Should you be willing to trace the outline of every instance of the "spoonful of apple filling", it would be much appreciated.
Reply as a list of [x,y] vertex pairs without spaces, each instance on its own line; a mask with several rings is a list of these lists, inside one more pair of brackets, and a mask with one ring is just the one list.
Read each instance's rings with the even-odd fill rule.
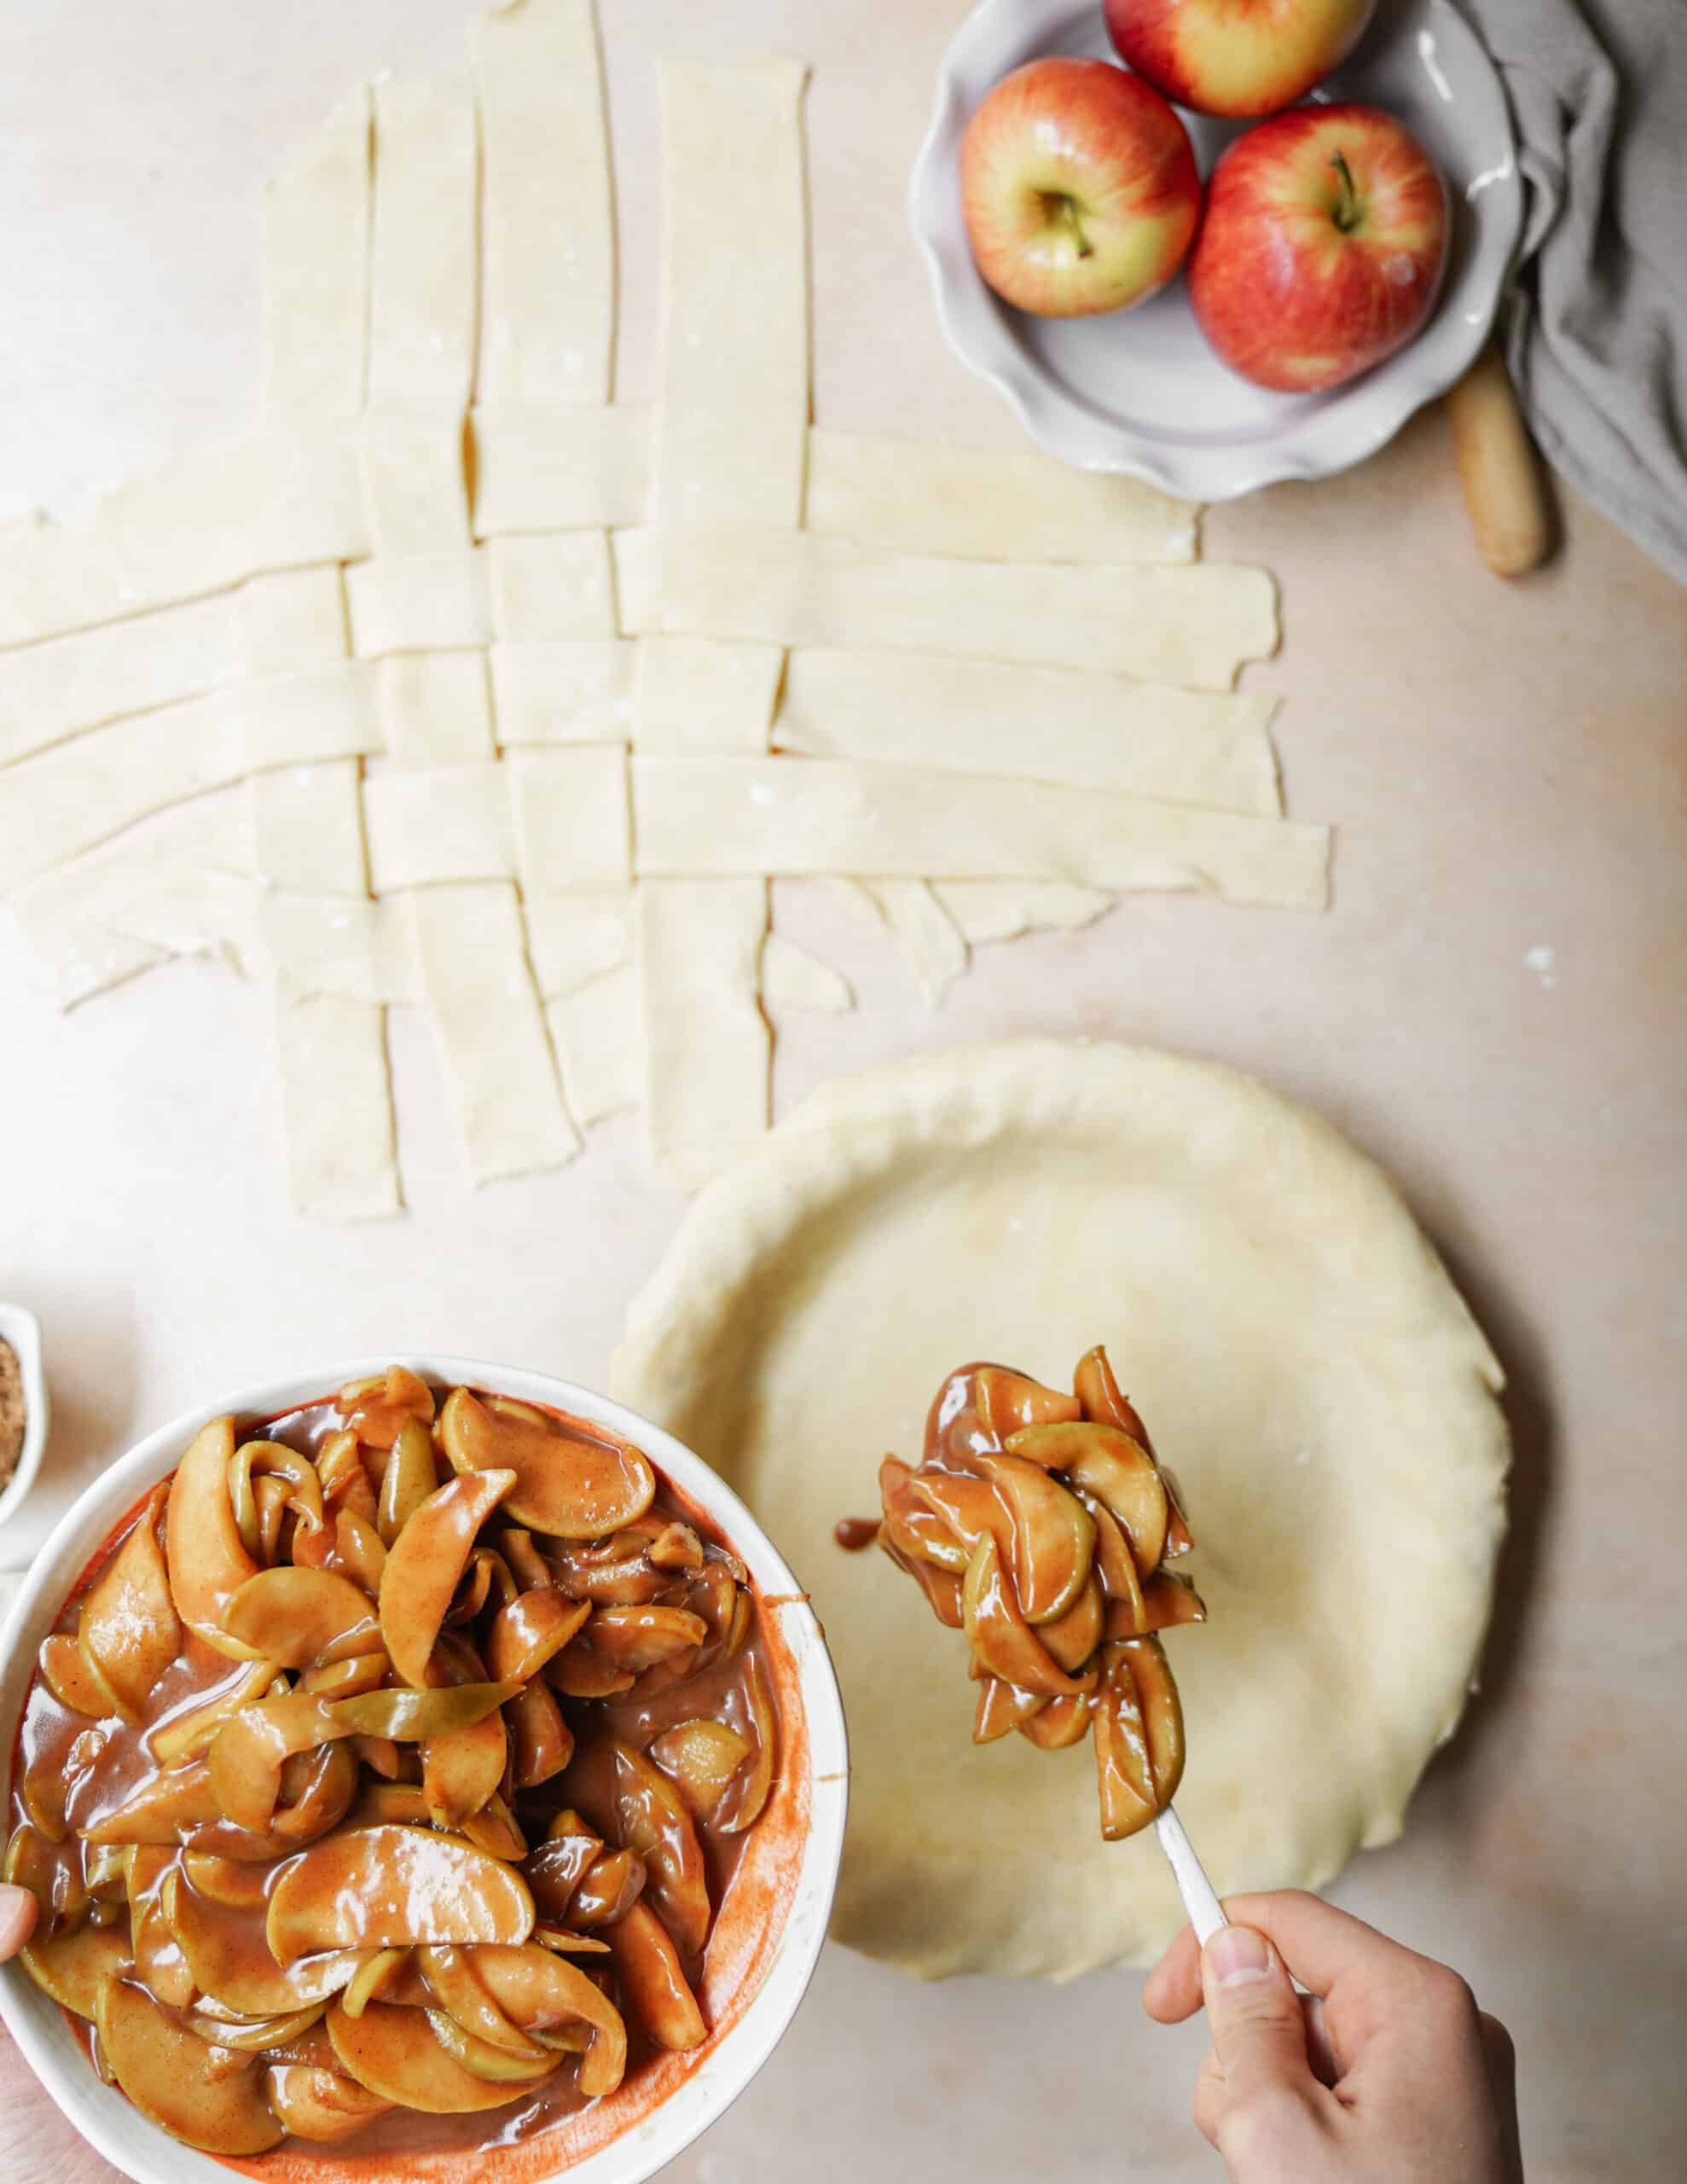
[[[1189,1579],[1171,1567],[1193,1544],[1173,1482],[1157,1460],[1147,1431],[1098,1346],[1081,1360],[1070,1395],[999,1364],[969,1364],[946,1378],[929,1412],[923,1459],[915,1467],[889,1455],[878,1472],[883,1512],[876,1542],[922,1588],[940,1623],[965,1633],[977,1696],[972,1739],[983,1745],[1017,1731],[1044,1751],[1057,1751],[1093,1737],[1104,1838],[1121,1840],[1166,1815],[1184,1769],[1182,1707],[1159,1634],[1175,1625],[1204,1621],[1206,1607]],[[856,1523],[840,1544],[867,1544]]]

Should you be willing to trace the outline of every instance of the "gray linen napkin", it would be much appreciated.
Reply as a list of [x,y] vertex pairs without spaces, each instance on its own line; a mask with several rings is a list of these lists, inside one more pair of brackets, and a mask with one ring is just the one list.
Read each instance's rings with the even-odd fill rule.
[[1687,583],[1687,0],[1460,0],[1503,73],[1516,125],[1529,198],[1515,293],[1503,322],[1509,368],[1542,452],[1574,491],[1615,520],[1676,578]]

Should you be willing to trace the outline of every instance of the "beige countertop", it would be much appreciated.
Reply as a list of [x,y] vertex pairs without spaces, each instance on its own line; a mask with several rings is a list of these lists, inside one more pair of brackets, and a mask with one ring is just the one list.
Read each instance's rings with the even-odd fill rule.
[[[1338,1899],[1460,1967],[1516,2031],[1533,2184],[1656,2179],[1679,2170],[1687,2003],[1687,1761],[1683,1760],[1687,1050],[1681,988],[1687,599],[1605,523],[1575,507],[1556,565],[1513,590],[1480,568],[1464,524],[1444,419],[1429,413],[1357,473],[1317,487],[1285,486],[1209,518],[1209,551],[1268,565],[1283,584],[1284,648],[1251,682],[1285,697],[1278,732],[1292,811],[1336,824],[1336,906],[1326,918],[1243,913],[1197,899],[1133,897],[1091,931],[985,949],[939,1013],[922,1008],[907,973],[816,890],[780,889],[780,921],[838,959],[859,989],[856,1014],[797,1021],[777,1058],[780,1109],[829,1076],[912,1050],[1030,1031],[1116,1035],[1222,1058],[1316,1105],[1393,1169],[1472,1299],[1510,1373],[1516,1459],[1513,1529],[1481,1699],[1419,1794],[1404,1842],[1350,1868]],[[471,1195],[461,1181],[426,1028],[395,1022],[409,1218],[360,1231],[306,1228],[283,1207],[262,996],[206,965],[180,964],[61,1019],[35,993],[10,925],[0,927],[0,1289],[42,1316],[56,1414],[39,1503],[44,1516],[141,1430],[217,1388],[361,1350],[423,1344],[602,1380],[625,1301],[664,1249],[681,1201],[648,1179],[635,1123],[612,1122],[567,1171]],[[257,187],[268,167],[360,74],[455,60],[467,0],[25,1],[10,12],[0,85],[0,510],[41,502],[65,515],[144,460],[246,430],[255,412]],[[977,1981],[924,1989],[834,1949],[778,2056],[725,2120],[670,2173],[687,2184],[774,2184],[799,2157],[809,2178],[1203,2177],[1217,2168],[1186,2113],[1201,2036],[1150,2030],[1128,1973],[1055,1989]],[[625,288],[621,394],[646,392],[655,299],[657,149],[652,55],[781,46],[809,60],[819,420],[844,428],[1011,447],[1017,428],[944,349],[901,216],[904,183],[956,0],[607,0]],[[0,2049],[0,2174],[24,2184],[103,2173]],[[45,1528],[31,1515],[0,1549],[14,1564]]]

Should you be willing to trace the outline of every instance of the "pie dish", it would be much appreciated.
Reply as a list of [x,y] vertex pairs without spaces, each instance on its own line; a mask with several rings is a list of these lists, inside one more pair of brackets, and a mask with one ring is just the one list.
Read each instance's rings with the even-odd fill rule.
[[[409,2129],[396,2142],[406,2175],[445,2181],[468,2176],[506,2179],[508,2184],[524,2184],[560,2172],[613,2184],[633,2184],[678,2152],[737,2093],[773,2048],[799,2001],[818,1954],[842,1838],[847,1761],[834,1681],[817,1623],[776,1551],[731,1493],[694,1457],[656,1429],[587,1391],[545,1377],[471,1364],[446,1357],[409,1357],[389,1376],[392,1359],[356,1363],[244,1391],[174,1422],[125,1456],[69,1513],[39,1559],[0,1636],[6,1664],[0,1683],[0,1722],[8,1736],[9,1750],[42,1641],[55,1629],[66,1629],[60,1611],[90,1567],[102,1565],[109,1575],[129,1556],[140,1529],[130,1525],[138,1504],[145,1502],[142,1525],[154,1519],[162,1498],[157,1482],[174,1475],[171,1498],[188,1497],[183,1502],[183,1534],[178,1541],[165,1518],[159,1533],[170,1553],[169,1589],[193,1635],[188,1652],[164,1675],[178,1674],[196,1645],[239,1655],[242,1649],[233,1643],[237,1624],[247,1640],[256,1640],[264,1657],[252,1664],[252,1672],[268,1673],[277,1647],[293,1645],[295,1640],[310,1653],[316,1642],[296,1631],[293,1595],[302,1581],[323,1592],[338,1586],[348,1593],[357,1589],[330,1575],[328,1563],[306,1567],[296,1539],[293,1549],[283,1548],[278,1561],[268,1543],[274,1515],[274,1531],[285,1539],[284,1519],[270,1505],[286,1492],[289,1471],[296,1495],[310,1484],[311,1462],[296,1454],[314,1412],[328,1409],[339,1389],[342,1411],[358,1383],[391,1389],[406,1380],[419,1397],[426,1393],[414,1374],[441,1391],[455,1388],[455,1403],[470,1389],[479,1392],[463,1403],[460,1426],[477,1432],[488,1419],[537,1434],[553,1449],[557,1444],[545,1429],[558,1414],[572,1414],[587,1481],[600,1478],[581,1490],[599,1494],[600,1483],[622,1478],[622,1491],[631,1484],[661,1523],[652,1527],[652,1543],[659,1533],[664,1557],[682,1551],[700,1583],[711,1574],[738,1583],[735,1629],[747,1609],[757,1656],[764,1664],[765,1687],[778,1715],[772,1793],[753,1822],[736,1837],[743,1847],[722,1895],[698,1969],[690,1975],[704,2005],[704,2020],[698,2020],[693,2006],[694,2030],[684,2043],[688,2052],[672,2052],[682,2043],[664,2038],[652,2019],[657,2044],[645,2047],[636,2066],[628,2065],[623,2083],[581,2108],[576,2101],[558,2109],[561,2126],[543,2129],[548,2118],[537,2117],[541,2128],[536,2135],[515,2129],[508,2114],[492,2113],[485,2119],[484,2142],[477,2118],[461,2118],[467,2128],[440,2136],[431,2118],[397,2119],[408,2124],[429,2123],[428,2130]],[[218,1933],[232,1914],[217,1908],[246,1901],[243,1891],[223,1894],[220,1884],[265,1868],[260,1861],[274,1853],[241,1846],[246,1829],[259,1824],[252,1815],[235,1814],[227,1803],[228,1781],[219,1773],[223,1744],[255,1721],[257,1714],[323,1706],[416,1705],[449,1711],[460,1699],[476,1702],[487,1692],[511,1693],[519,1687],[506,1682],[455,1691],[437,1687],[456,1680],[432,1671],[445,1664],[447,1644],[462,1651],[460,1635],[438,1634],[428,1641],[423,1624],[434,1627],[438,1620],[426,1604],[431,1586],[436,1610],[452,1579],[432,1551],[438,1542],[438,1524],[431,1522],[419,1554],[406,1550],[418,1543],[409,1534],[420,1533],[429,1514],[463,1496],[477,1504],[507,1490],[513,1497],[529,1492],[512,1469],[487,1469],[466,1439],[452,1445],[451,1419],[441,1412],[442,1429],[454,1476],[436,1493],[417,1489],[416,1513],[408,1522],[402,1513],[395,1522],[389,1572],[403,1562],[404,1583],[400,1587],[379,1580],[383,1605],[379,1635],[399,1667],[409,1635],[428,1650],[438,1646],[414,1672],[407,1670],[401,1687],[352,1698],[330,1700],[328,1684],[320,1685],[324,1697],[310,1699],[299,1685],[292,1696],[272,1699],[270,1706],[226,1711],[223,1728],[210,1744],[211,1777],[224,1815],[209,1828],[169,1839],[202,1843],[174,1879],[181,1884],[168,1921],[187,1949],[194,1979],[199,1989],[186,2017],[159,2018],[159,2032],[148,2036],[182,2042],[184,2034],[166,2031],[169,2022],[197,2030],[201,2041],[212,2034],[200,2027],[194,2012],[229,2019],[223,1980],[210,1982],[194,1953],[195,1934],[181,1922],[186,1908],[179,1900],[193,1890],[199,1946],[224,1953]],[[356,2143],[316,2146],[289,2140],[254,2158],[243,2158],[231,2143],[223,2162],[170,2138],[89,2068],[88,2049],[72,2030],[71,2020],[25,1974],[24,1967],[9,1968],[0,1976],[0,2007],[13,2035],[66,2115],[95,2146],[142,2184],[164,2184],[187,2176],[212,2177],[229,2164],[259,2177],[318,2179],[391,2175],[393,2148],[383,2146],[372,2155]],[[507,1831],[508,1809],[495,1797],[477,1820],[434,1817],[437,1824],[461,1828],[461,1836],[432,1834],[424,1825],[404,1824],[404,1815],[351,1815],[369,1823],[360,1833],[356,1824],[327,1835],[318,1834],[302,1856],[267,1869],[276,1877],[269,1896],[270,1947],[283,1966],[302,1956],[301,1971],[330,1960],[308,1954],[322,1944],[321,1936],[293,1931],[286,1947],[278,1947],[274,1929],[300,1909],[309,1926],[319,1916],[355,1916],[376,1954],[365,1949],[371,1972],[381,1971],[381,1956],[394,1957],[368,1922],[389,1916],[395,1898],[378,1886],[359,1895],[351,1881],[317,1892],[310,1906],[294,1885],[306,1875],[313,1862],[362,1856],[357,1846],[374,1846],[370,1857],[391,1838],[409,1846],[400,1867],[406,1868],[416,1862],[436,1865],[441,1859],[471,1860],[476,1855],[467,1847],[484,1823]],[[224,1526],[229,1535],[225,1554],[217,1547],[212,1528],[200,1525],[194,1516],[194,1484],[205,1465],[192,1451],[204,1451],[220,1439],[235,1438],[249,1484],[244,1500],[255,1501],[267,1542],[258,1557],[263,1574],[246,1583],[206,1618],[220,1583],[215,1571],[233,1555],[239,1533]],[[108,1651],[106,1618],[98,1618],[90,1629],[88,1617],[96,1593],[86,1594],[87,1606],[78,1627],[82,1641],[55,1640],[54,1669],[61,1668],[72,1686],[84,1673],[118,1694],[129,1711],[120,1710],[123,1720],[150,1719],[157,1703],[142,1694],[128,1655]],[[561,1594],[522,1594],[500,1612],[494,1600],[494,1623],[475,1623],[475,1602],[488,1592],[469,1583],[480,1575],[480,1558],[464,1570],[462,1589],[452,1595],[450,1621],[458,1633],[511,1623],[507,1634],[513,1646],[530,1653],[536,1633],[523,1601],[570,1606]],[[514,1774],[506,1774],[506,1784],[546,1778],[559,1790],[578,1784],[575,1803],[588,1805],[600,1789],[590,1755],[583,1774],[577,1769],[558,1774],[554,1768],[523,1773],[520,1769],[521,1731],[511,1722]],[[530,1902],[543,1894],[539,1867],[569,1860],[572,1846],[567,1837],[571,1826],[577,1833],[593,1831],[571,1812],[556,1838],[525,1858],[533,1898],[515,1910],[520,1924],[530,1920]],[[571,1612],[568,1618],[574,1628],[583,1618],[588,1624],[602,1624],[604,1637],[630,1629],[629,1619],[671,1623],[678,1612],[634,1606],[617,1611],[601,1605]],[[589,1662],[564,1676],[569,1647],[545,1652],[544,1676],[561,1693],[575,1693],[588,1684],[612,1693],[627,1687],[623,1679],[595,1683]],[[47,1716],[31,1712],[36,1725],[25,1741],[24,1808],[33,1821],[45,1790],[52,1786],[36,1780]],[[109,1989],[128,1997],[121,2007],[158,2015],[158,2003],[148,2001],[146,1989],[155,1985],[151,1971],[124,1972],[121,1980],[143,1979],[146,1985],[119,1984],[108,1979],[101,1988],[97,2014],[104,2032]],[[516,1859],[520,1844],[483,1858],[483,1879],[514,1902],[525,1891],[514,1865],[500,1862]],[[247,1594],[263,1594],[279,1580],[290,1599],[262,1630],[246,1630],[241,1603]],[[483,2082],[507,2071],[483,2072],[482,2097],[472,2103],[433,2099],[432,2087],[411,2106],[494,2109],[517,2096],[510,2086]],[[165,1723],[172,1739],[189,1734],[197,1717],[177,1707],[161,1715],[150,1739],[154,1745],[165,1735]],[[353,1740],[368,1776],[387,1774],[374,1749],[383,1743],[380,1724],[368,1725],[375,1733]],[[428,1751],[441,1751],[452,1744],[449,1728],[443,1741],[422,1747],[424,1798],[448,1798],[454,1793],[443,1773],[428,1791]],[[628,1896],[607,1908],[611,1924],[601,1930],[611,1946],[599,1961],[622,1963],[616,1938]],[[113,1841],[156,1839],[102,1819],[86,1839]],[[236,2046],[268,2051],[283,2064],[293,2059],[267,2040],[245,2037],[246,2018],[235,2016]],[[308,1444],[317,1451],[316,1467],[327,1481],[336,1443],[351,1443],[351,1433],[340,1433]],[[405,1443],[394,1438],[383,1478],[380,1522],[386,1525],[387,1488],[396,1474]],[[398,2008],[380,2009],[372,1998],[361,2023],[377,2018],[420,2022],[423,2012]],[[534,1941],[564,1942],[557,1920],[540,1902],[540,1926],[532,1929]],[[476,1955],[473,1949],[423,1950],[417,1955],[417,1970],[424,1970],[434,1957],[459,1960],[459,1966]],[[414,1799],[419,1792],[402,1789],[403,1773],[362,1795]],[[604,1996],[577,1995],[592,2003],[588,2016],[600,2017],[613,2034],[614,2008]],[[322,1664],[339,1658],[342,1670],[358,1667],[339,1640],[317,1657]],[[541,1955],[536,1948],[490,1951],[487,1970],[514,1969],[489,1960]],[[146,1781],[120,1805],[115,1819],[139,1810],[150,1794]],[[287,1803],[295,1794],[281,1776],[285,1809],[277,1809],[272,1825],[279,1834],[294,1809]],[[615,1864],[629,1862],[617,1851],[613,1858],[599,1855],[597,1869],[606,1890]],[[535,1540],[551,1529],[536,1507],[522,1519],[532,1524]],[[273,1420],[281,1441],[251,1438],[254,1428]],[[738,1677],[736,1653],[722,1653],[719,1675]],[[101,1726],[117,1734],[101,1741],[118,1754],[125,1734],[117,1722]],[[232,1478],[235,1525],[244,1527],[241,1492]],[[338,1520],[339,1551],[342,1555],[358,1529],[347,1533],[345,1516]],[[588,1906],[574,1921],[583,1935],[601,1906]],[[597,1587],[602,1575],[620,1577],[621,1564],[583,1574]],[[330,1743],[322,1746],[317,1757],[350,1753],[351,1744]],[[615,1461],[594,1473],[588,1455],[610,1453]],[[521,1678],[527,1671],[505,1660],[494,1674]],[[686,1663],[674,1662],[675,1694],[685,1688]],[[102,1927],[97,1915],[74,1932],[122,1932]],[[125,1539],[121,1556],[105,1559],[117,1533]],[[236,2065],[243,2059],[212,2046],[212,2056],[223,2055],[223,2065]],[[618,1505],[606,1504],[595,1513],[619,1523]],[[310,1679],[336,1678],[341,1671],[321,1667],[310,1671]],[[485,2059],[473,2042],[463,2057],[472,2066]],[[259,2007],[233,1996],[232,2007],[236,2013]],[[646,1926],[657,1923],[655,1914],[635,1906]],[[130,1878],[130,1901],[141,1916],[141,1901]],[[222,2066],[211,2069],[212,2080],[228,2079],[229,2070]],[[246,1968],[230,1960],[229,1978],[246,1976]],[[271,2071],[270,2077],[310,2077],[312,2073]],[[588,2095],[587,2063],[582,2062],[580,2093]],[[500,1649],[496,1637],[485,1639],[489,1660]],[[652,1872],[665,1867],[665,1858],[653,1850]],[[72,1714],[90,1711],[72,1693]],[[762,1671],[743,1657],[751,1682]],[[218,1885],[208,1898],[200,1896],[202,1883]],[[458,1620],[457,1600],[463,1600],[469,1621]],[[623,2013],[632,2006],[623,1984],[620,1995]],[[239,1674],[247,1673],[250,1644],[240,1663]],[[448,2077],[454,2065],[443,2055],[439,2073]],[[659,1892],[653,1900],[667,1920],[668,1908]],[[635,1702],[652,1679],[643,1679],[632,1693]],[[402,1741],[410,1733],[399,1724],[390,1725]],[[512,1544],[524,1535],[507,1531],[501,1536]],[[130,1945],[137,1962],[142,1960],[138,1939]],[[547,2047],[570,2047],[568,2039],[544,2042]],[[60,1683],[47,1677],[56,1704]],[[352,1996],[344,1994],[345,2013],[350,2017]],[[532,1475],[541,1482],[547,1473],[542,1464]],[[615,1780],[620,1778],[620,1757],[614,1757]],[[124,1597],[140,1597],[132,1583]],[[153,1764],[169,1763],[154,1750]],[[484,2009],[484,1995],[468,1996]],[[380,1986],[371,1986],[370,1997],[382,1996]],[[121,2032],[112,2001],[113,2031]],[[591,1879],[581,1882],[577,1905]],[[83,1824],[73,1811],[69,1817],[79,1830]],[[474,1406],[481,1405],[479,1426],[475,1423]],[[299,1798],[299,1809],[309,1801],[310,1791]],[[500,2036],[495,2018],[489,2020],[496,2038]],[[326,2138],[327,2132],[309,2132],[307,2137]],[[119,1772],[131,1764],[119,1755]],[[606,1546],[617,1547],[624,1531]],[[648,1502],[653,1476],[656,1501]],[[685,1618],[702,1627],[702,1616]],[[345,1687],[355,1693],[359,1687],[355,1680]],[[299,1516],[300,1538],[307,1519]],[[576,1720],[583,1719],[571,1703],[570,1711]],[[140,1553],[135,1568],[149,1558]],[[374,1433],[374,1445],[380,1446],[383,1436]],[[436,1902],[426,1893],[417,1902]],[[311,1536],[321,1539],[320,1522]],[[471,1798],[459,1809],[478,1803]],[[357,1439],[368,1438],[360,1425]]]
[[[944,334],[961,360],[996,387],[1046,451],[1081,468],[1127,471],[1170,492],[1204,502],[1228,499],[1284,479],[1322,477],[1350,467],[1385,444],[1418,407],[1444,392],[1473,363],[1491,328],[1522,219],[1522,187],[1504,91],[1487,51],[1448,0],[1409,0],[1382,12],[1353,57],[1313,97],[1376,103],[1399,116],[1428,148],[1448,183],[1455,212],[1452,259],[1435,312],[1420,335],[1390,359],[1349,384],[1319,396],[1282,396],[1253,386],[1222,365],[1199,334],[1180,280],[1139,309],[1093,320],[1050,321],[1020,315],[995,298],[974,265],[960,210],[957,153],[968,118],[993,84],[1021,64],[1048,54],[1114,56],[1097,0],[983,0],[959,31],[940,72],[934,117],[912,175],[908,217],[926,262]],[[1185,113],[1203,173],[1236,133],[1237,125]]]
[[1094,1767],[1082,1750],[1044,1753],[1017,1736],[981,1750],[970,1743],[972,1693],[933,1640],[926,1601],[882,1556],[842,1552],[833,1526],[875,1510],[880,1460],[918,1455],[928,1400],[957,1357],[1001,1358],[1054,1385],[1099,1339],[1182,1489],[1209,1620],[1177,1653],[1189,1755],[1177,1808],[1219,1891],[1324,1884],[1359,1850],[1398,1836],[1415,1782],[1464,1710],[1487,1620],[1509,1453],[1498,1362],[1388,1176],[1319,1118],[1241,1074],[1174,1055],[1112,1044],[1037,1041],[958,1050],[830,1085],[702,1196],[631,1314],[612,1385],[700,1449],[791,1548],[828,1633],[853,1726],[853,1814],[833,1921],[834,1937],[924,1976],[983,1971],[1064,1978],[1110,1963],[1150,1961],[1182,1922],[1176,1892],[1150,1840],[1097,1841]]

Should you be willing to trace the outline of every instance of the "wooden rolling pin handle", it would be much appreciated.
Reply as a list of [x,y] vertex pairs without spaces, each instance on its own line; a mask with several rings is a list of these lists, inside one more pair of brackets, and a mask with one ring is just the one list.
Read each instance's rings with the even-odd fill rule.
[[1446,397],[1466,503],[1478,549],[1488,567],[1503,578],[1516,578],[1539,566],[1551,551],[1555,527],[1541,466],[1525,426],[1499,349],[1490,342],[1472,368]]

